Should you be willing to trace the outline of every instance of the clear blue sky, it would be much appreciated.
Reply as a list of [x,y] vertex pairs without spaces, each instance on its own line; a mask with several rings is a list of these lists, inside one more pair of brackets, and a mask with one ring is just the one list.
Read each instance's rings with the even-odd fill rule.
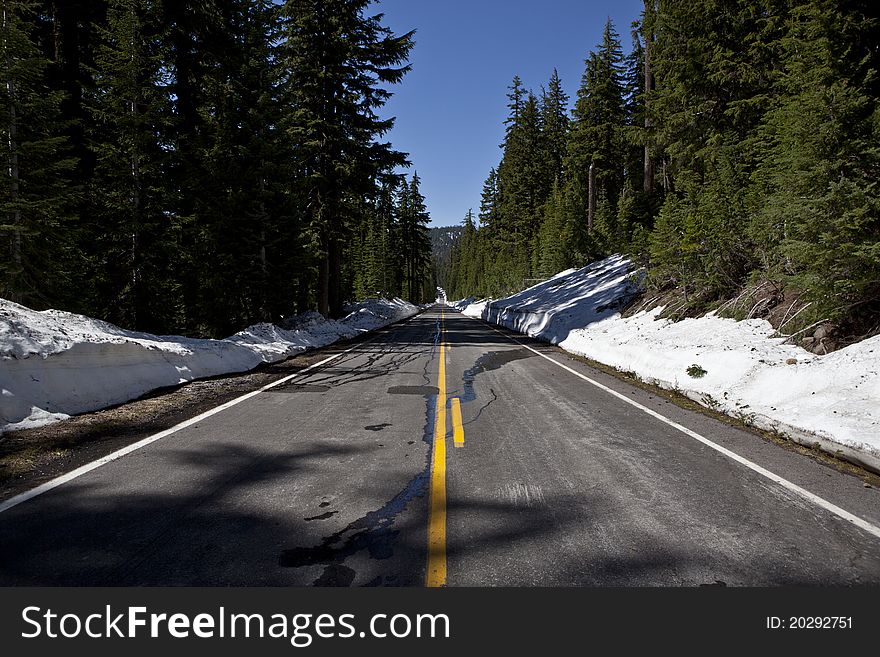
[[517,73],[527,87],[538,93],[556,67],[573,104],[588,52],[597,46],[606,20],[610,16],[620,36],[625,53],[631,49],[630,24],[640,16],[644,0],[381,0],[370,7],[372,12],[385,12],[384,23],[398,34],[416,28],[416,44],[409,57],[414,69],[397,85],[384,113],[398,118],[389,137],[395,148],[409,153],[413,166],[409,171],[417,170],[434,226],[459,224],[469,207],[478,211],[481,187],[490,168],[498,164],[506,107],[506,88]]

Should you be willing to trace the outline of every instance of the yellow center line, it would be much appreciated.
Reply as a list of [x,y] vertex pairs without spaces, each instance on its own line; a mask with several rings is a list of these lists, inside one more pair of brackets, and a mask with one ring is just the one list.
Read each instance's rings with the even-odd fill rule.
[[462,420],[460,399],[457,397],[451,399],[451,407],[453,427],[453,431],[454,447],[459,448],[464,446],[464,433]]
[[441,319],[438,379],[438,394],[436,404],[430,488],[428,535],[428,557],[425,583],[427,587],[437,587],[446,585],[447,564],[446,559],[446,400],[445,345],[443,341],[443,311],[441,306]]

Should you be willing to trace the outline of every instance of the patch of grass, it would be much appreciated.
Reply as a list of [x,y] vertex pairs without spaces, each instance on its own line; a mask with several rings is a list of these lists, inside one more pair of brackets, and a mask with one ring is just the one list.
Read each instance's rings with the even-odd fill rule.
[[710,394],[704,393],[701,398],[702,404],[712,410],[717,412],[721,411],[722,407],[721,403]]
[[13,478],[24,475],[32,471],[39,461],[42,451],[36,447],[32,447],[19,451],[0,455],[0,485]]

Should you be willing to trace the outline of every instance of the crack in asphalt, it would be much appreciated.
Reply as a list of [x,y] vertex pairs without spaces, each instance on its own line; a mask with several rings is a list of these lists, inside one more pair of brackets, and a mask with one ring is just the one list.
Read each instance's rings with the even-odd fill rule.
[[[412,500],[427,493],[430,474],[430,460],[436,400],[437,394],[425,395],[426,404],[425,421],[422,440],[429,446],[426,454],[424,467],[393,497],[380,508],[369,512],[350,523],[342,529],[322,539],[318,545],[307,547],[296,547],[283,550],[278,557],[279,567],[296,568],[315,565],[324,565],[323,571],[313,582],[313,586],[350,586],[356,578],[356,570],[342,564],[349,557],[366,549],[372,559],[382,560],[391,557],[399,531],[394,529],[393,525],[399,514],[404,511]],[[359,378],[353,377],[347,381],[372,379],[395,370],[394,364],[403,364],[425,354],[424,350],[419,350],[399,359],[393,359],[381,374]],[[423,377],[426,385],[430,383],[429,368],[435,359],[440,339],[440,322],[439,317],[435,329],[431,357],[424,362]],[[389,352],[382,352],[368,358],[367,366],[374,365]]]
[[[475,380],[479,374],[498,369],[516,360],[528,358],[534,355],[528,349],[521,349],[490,351],[480,356],[471,368],[463,372],[462,378],[464,391],[464,395],[460,397],[461,404],[469,403],[477,399]],[[489,387],[489,392],[493,397],[479,408],[474,416],[463,425],[466,426],[478,420],[483,411],[499,398],[493,388]]]

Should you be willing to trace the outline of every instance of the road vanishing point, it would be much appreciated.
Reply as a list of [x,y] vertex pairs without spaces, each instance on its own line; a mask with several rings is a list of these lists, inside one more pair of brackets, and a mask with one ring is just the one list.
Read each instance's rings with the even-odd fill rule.
[[376,586],[556,586],[843,585],[880,583],[880,514],[876,493],[858,478],[599,371],[558,349],[437,306],[342,350],[338,348],[318,363],[0,504],[0,585]]

